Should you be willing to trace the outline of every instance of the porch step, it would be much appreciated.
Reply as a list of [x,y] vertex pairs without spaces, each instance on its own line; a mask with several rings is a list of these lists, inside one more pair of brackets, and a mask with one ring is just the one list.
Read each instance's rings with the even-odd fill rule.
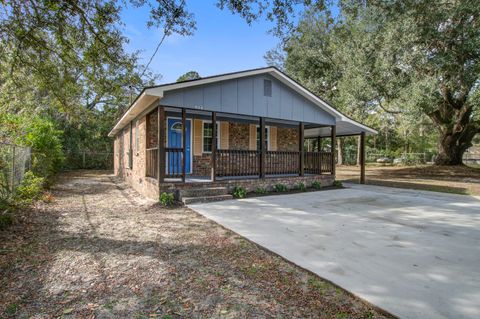
[[184,204],[185,205],[193,204],[198,203],[203,203],[217,201],[228,200],[233,198],[233,196],[229,194],[224,194],[222,195],[203,196],[191,197],[182,197],[181,200]]
[[179,191],[179,195],[180,199],[186,198],[187,197],[205,197],[221,195],[227,195],[229,190],[225,187],[206,187],[204,188],[182,189]]

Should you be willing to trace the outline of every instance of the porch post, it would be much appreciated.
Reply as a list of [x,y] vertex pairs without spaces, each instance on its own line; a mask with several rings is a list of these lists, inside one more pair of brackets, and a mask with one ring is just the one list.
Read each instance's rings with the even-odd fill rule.
[[299,126],[299,172],[299,176],[304,176],[304,164],[305,159],[304,154],[304,123],[300,121]]
[[260,117],[260,178],[265,178],[266,172],[265,166],[266,157],[266,153],[265,146],[266,142],[265,131],[265,119],[264,117]]
[[212,112],[211,114],[212,118],[211,117],[212,127],[212,142],[211,163],[211,179],[213,182],[216,181],[216,160],[217,140],[217,134],[216,129],[217,131],[216,124],[216,112]]
[[186,142],[187,138],[186,137],[186,109],[182,107],[182,164],[181,162],[182,168],[182,182],[185,182],[186,174],[186,154],[187,156],[186,147]]
[[360,159],[359,157],[360,163],[360,182],[361,184],[365,184],[365,132],[361,132],[360,137]]
[[165,136],[166,132],[165,123],[165,108],[162,106],[158,106],[158,122],[157,124],[158,132],[157,136],[158,140],[158,173],[159,187],[160,189],[160,184],[164,182],[165,176],[165,163],[166,159],[165,146],[165,140],[166,140]]
[[331,175],[335,175],[335,163],[336,165],[335,157],[336,139],[336,127],[337,126],[333,125],[331,127]]
[[317,149],[319,161],[318,164],[319,165],[318,170],[320,176],[322,173],[322,162],[321,145],[321,138],[319,135],[317,138]]

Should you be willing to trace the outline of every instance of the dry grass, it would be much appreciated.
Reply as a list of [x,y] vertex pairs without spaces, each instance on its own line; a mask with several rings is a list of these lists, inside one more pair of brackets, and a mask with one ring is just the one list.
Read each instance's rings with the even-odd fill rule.
[[121,183],[100,172],[64,174],[52,191],[50,203],[40,203],[29,212],[24,212],[15,226],[0,234],[0,285],[0,317],[69,318],[307,318],[381,318],[387,317],[339,288],[299,268],[186,208],[165,209],[139,195]]
[[[405,167],[397,166],[372,166],[366,166],[366,176],[367,184],[426,190],[461,194],[480,195],[480,168],[464,166],[439,166],[429,165]],[[359,176],[359,168],[355,166],[339,166],[337,169],[337,179],[352,182],[358,182]]]

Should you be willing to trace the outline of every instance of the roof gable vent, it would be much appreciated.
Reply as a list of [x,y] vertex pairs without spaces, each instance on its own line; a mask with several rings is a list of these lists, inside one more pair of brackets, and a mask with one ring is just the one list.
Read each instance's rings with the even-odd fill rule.
[[270,80],[264,79],[264,96],[271,97],[272,95],[272,81]]

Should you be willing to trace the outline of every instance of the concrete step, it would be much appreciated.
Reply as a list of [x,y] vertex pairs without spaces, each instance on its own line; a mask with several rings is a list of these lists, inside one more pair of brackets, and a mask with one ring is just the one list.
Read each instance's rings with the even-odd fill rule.
[[228,189],[225,187],[208,187],[206,188],[182,189],[179,192],[179,198],[181,199],[187,197],[202,197],[211,196],[224,195],[228,194]]
[[186,205],[200,203],[212,202],[217,201],[228,200],[233,198],[233,196],[229,194],[224,194],[222,195],[205,196],[191,197],[182,197],[182,202]]

